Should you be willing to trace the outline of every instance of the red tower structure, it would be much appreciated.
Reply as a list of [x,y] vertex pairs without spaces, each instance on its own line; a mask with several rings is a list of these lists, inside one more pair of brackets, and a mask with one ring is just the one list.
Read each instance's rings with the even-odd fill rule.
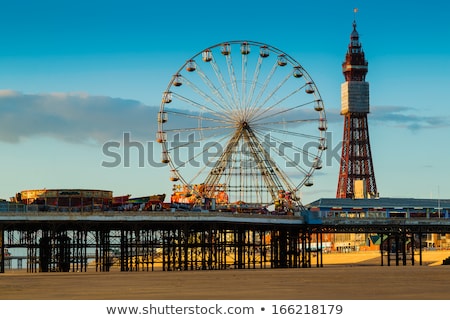
[[368,63],[365,58],[356,28],[356,21],[354,21],[350,41],[346,55],[345,60],[342,65],[342,70],[346,81],[341,86],[341,113],[344,117],[344,126],[341,157],[337,191],[336,198],[370,198],[378,196],[373,166],[369,135],[367,115],[369,112],[369,83],[364,80],[368,71]]

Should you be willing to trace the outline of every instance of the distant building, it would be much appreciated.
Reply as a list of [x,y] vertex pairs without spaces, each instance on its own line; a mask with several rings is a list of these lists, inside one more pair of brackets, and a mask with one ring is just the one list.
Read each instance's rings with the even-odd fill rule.
[[[422,219],[450,219],[450,199],[427,199],[405,198],[386,198],[364,199],[336,198],[321,198],[311,203],[306,206],[310,211],[315,213],[318,217],[323,218],[368,219],[378,219],[389,218]],[[373,238],[367,237],[360,235],[342,233],[325,235],[324,241],[331,241],[335,250],[342,251],[357,251],[361,248],[370,244]],[[450,249],[450,234],[427,234],[421,241],[422,247],[435,248]]]
[[17,194],[15,198],[16,202],[24,204],[31,208],[35,207],[36,210],[41,211],[88,211],[103,210],[106,208],[111,206],[113,198],[113,191],[86,189],[35,189],[33,190],[24,190]]
[[344,125],[342,145],[342,150],[336,198],[371,198],[378,197],[378,193],[376,184],[369,138],[368,119],[367,115],[370,111],[369,104],[369,83],[364,80],[368,71],[368,64],[361,44],[359,40],[359,35],[356,29],[356,22],[354,21],[347,52],[341,68],[345,78],[345,82],[341,86],[341,114],[344,118]]

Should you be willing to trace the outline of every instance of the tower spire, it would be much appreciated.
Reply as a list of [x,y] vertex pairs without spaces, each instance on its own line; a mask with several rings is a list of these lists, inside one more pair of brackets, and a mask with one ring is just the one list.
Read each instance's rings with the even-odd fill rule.
[[[353,30],[350,36],[350,41],[347,52],[345,56],[345,60],[342,64],[342,70],[345,80],[341,87],[341,113],[344,117],[344,129],[342,145],[342,152],[336,198],[359,198],[374,197],[378,196],[373,167],[369,136],[367,116],[369,112],[369,83],[365,81],[366,75],[368,71],[368,64],[360,42],[355,18],[353,22]],[[356,15],[357,10],[355,7],[354,11]]]

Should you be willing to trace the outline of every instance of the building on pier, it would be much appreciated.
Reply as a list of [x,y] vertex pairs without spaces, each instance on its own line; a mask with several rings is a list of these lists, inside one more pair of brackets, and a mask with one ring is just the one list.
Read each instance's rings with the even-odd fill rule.
[[20,203],[31,206],[30,209],[34,206],[37,211],[90,211],[103,210],[111,206],[113,198],[113,191],[89,189],[33,189],[31,190],[24,190],[16,194],[14,201]]
[[[450,199],[428,199],[406,198],[382,198],[362,199],[340,198],[321,198],[307,205],[307,209],[321,219],[345,218],[350,220],[355,219],[372,219],[375,221],[382,219],[406,219],[410,220],[419,219],[425,219],[436,222],[440,219],[450,219]],[[369,245],[371,240],[367,237],[357,237],[353,234],[336,234],[326,241],[333,241],[335,248],[344,248],[339,250],[357,250],[362,247]],[[450,234],[433,234],[429,233],[422,241],[423,247],[434,248],[450,249]]]

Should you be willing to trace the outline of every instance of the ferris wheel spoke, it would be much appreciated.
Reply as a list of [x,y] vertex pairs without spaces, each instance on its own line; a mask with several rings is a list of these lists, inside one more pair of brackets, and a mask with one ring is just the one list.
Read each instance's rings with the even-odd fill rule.
[[272,105],[265,108],[262,108],[267,102],[278,90],[282,85],[282,83],[277,89],[273,91],[273,93],[269,96],[267,98],[261,105],[261,107],[260,112],[255,113],[255,120],[258,120],[260,116],[261,116],[272,110],[277,106],[291,97],[300,91],[304,87],[300,87],[290,93],[282,98],[276,101]]
[[[225,107],[229,106],[225,102],[220,94],[211,83],[210,85],[211,85],[210,89],[217,99],[218,98],[222,102],[218,102],[212,97],[207,93],[202,90],[195,84],[187,79],[184,78],[183,80],[186,85],[192,88],[194,92],[195,92],[199,95],[206,101],[207,101],[213,105],[219,110],[226,112],[230,111],[230,109]],[[197,65],[196,71],[207,85],[209,85],[209,80],[203,73]]]
[[[299,137],[303,138],[308,139],[307,141],[315,140],[319,141],[321,138],[320,136],[316,136],[297,132],[282,130],[277,131],[276,129],[271,129],[272,132],[275,132],[280,133],[287,136]],[[292,142],[286,141],[286,139],[282,139],[271,135],[270,138],[274,140],[274,141],[284,145],[292,143],[292,148],[297,148],[298,150],[302,150],[302,149],[294,145]],[[254,129],[257,134],[261,137],[265,137],[267,136],[268,132],[268,129]],[[264,141],[268,141],[271,142],[266,137]]]
[[173,115],[182,119],[185,118],[189,118],[198,120],[202,122],[204,121],[228,124],[231,122],[228,120],[220,119],[207,116],[206,116],[202,113],[195,114],[178,111],[170,110],[165,111],[170,115]]
[[[185,165],[191,163],[195,163],[200,162],[195,159],[197,159],[206,153],[209,150],[202,148],[200,148],[200,151],[192,155],[184,161],[178,161],[178,164],[174,164],[174,169],[178,170],[179,169],[185,167]],[[206,166],[207,165],[203,164],[202,168],[206,168]],[[179,150],[182,146],[175,148]]]
[[[271,128],[268,126],[280,125],[284,125],[301,124],[312,123],[316,123],[320,120],[316,118],[308,118],[310,119],[305,119],[287,120],[283,120],[285,119],[275,121],[267,122],[257,122],[253,125],[255,126],[260,127],[264,127]],[[276,129],[277,128],[273,129],[276,130]]]
[[[218,141],[220,142],[221,141],[227,137],[227,136],[222,133],[224,132],[217,132],[211,135],[206,136],[201,131],[202,136],[200,138],[202,139],[196,139],[190,138],[188,137],[187,141],[185,141],[175,140],[165,145],[163,143],[163,147],[164,151],[169,152],[180,152],[179,150],[190,148],[198,148],[199,146],[199,142],[202,141],[211,142],[212,144],[211,146],[217,145]],[[215,139],[219,138],[217,141]],[[221,138],[218,137],[223,137]]]
[[229,126],[224,126],[204,127],[197,127],[183,128],[165,129],[166,134],[167,133],[178,132],[187,132],[206,131],[214,131],[220,129],[229,129],[235,127],[231,125],[227,125]]
[[[241,53],[242,58],[241,65],[241,73],[242,77],[241,88],[241,96],[240,98],[241,108],[245,109],[246,108],[245,101],[246,103],[246,98],[247,70],[247,54],[250,52],[244,51],[241,47]],[[245,44],[240,45],[244,47]]]
[[[218,90],[213,82],[199,66],[198,65],[196,71],[200,78],[202,79],[204,84],[209,88],[211,92],[219,101],[219,102],[213,104],[215,105],[220,109],[221,109],[226,112],[232,111],[232,105],[230,105],[229,99],[228,102],[219,90]],[[195,86],[192,82],[188,82],[192,85]],[[199,90],[201,89],[196,88]]]
[[212,59],[210,62],[212,68],[219,82],[225,93],[228,98],[228,101],[232,103],[233,99],[231,92],[230,92],[227,84],[225,81],[222,73],[219,66],[218,66],[214,57],[214,55],[212,55]]
[[[305,177],[309,174],[309,169],[307,169],[303,167],[298,163],[297,159],[292,158],[292,157],[287,155],[285,152],[278,148],[275,148],[265,142],[262,142],[265,147],[270,149],[272,151],[281,159],[283,159],[284,163],[292,169],[294,169]],[[284,174],[283,171],[282,171],[278,169],[279,174],[282,179],[286,181],[286,185],[290,186],[295,186],[295,183],[290,179],[288,175]],[[301,150],[297,150],[301,152],[303,151]],[[291,187],[291,190],[295,188]]]
[[[163,151],[170,154],[176,154],[176,159],[168,159],[169,164],[170,163],[174,170],[177,170],[189,163],[193,163],[195,159],[199,158],[201,155],[206,153],[210,149],[205,149],[205,147],[199,149],[200,151],[193,155],[192,157],[185,160],[181,160],[181,155],[187,152],[194,152],[196,148],[199,148],[199,141],[188,137],[187,141],[183,141],[175,140],[163,146]],[[217,134],[202,138],[204,139],[202,140],[213,141],[215,142],[209,146],[209,148],[214,147],[220,144],[226,137],[221,133]],[[216,141],[215,138],[221,136],[223,137]],[[205,160],[205,157],[202,157],[201,160]],[[217,149],[220,150],[220,148]]]
[[[261,139],[263,142],[265,146],[270,147],[270,151],[271,150],[275,151],[278,155],[285,155],[284,151],[289,149],[292,153],[296,152],[299,155],[301,155],[309,161],[313,162],[317,156],[317,155],[310,152],[293,144],[292,142],[279,139],[280,138],[274,137],[272,135],[271,139],[278,143],[279,147],[274,147],[271,142],[266,140],[268,139]],[[299,162],[295,159],[289,158],[290,163],[296,163]],[[263,136],[263,133],[259,133],[259,135]]]
[[240,110],[239,92],[237,86],[237,82],[235,73],[232,61],[231,55],[227,54],[226,57],[227,66],[230,79],[231,86],[232,86],[233,97],[233,101],[235,106],[235,110],[238,111]]
[[252,113],[254,109],[258,108],[259,102],[263,94],[267,88],[273,77],[278,66],[277,62],[275,62],[272,67],[261,88],[260,89],[256,98],[252,105],[249,108]]
[[[296,169],[300,172],[306,175],[309,173],[309,169],[306,169],[299,164],[297,160],[292,157],[287,155],[286,153],[281,151],[281,149],[272,147],[271,150],[273,150],[277,155],[278,156],[284,160],[285,164],[292,168]],[[294,148],[291,150],[305,153],[300,149]],[[286,179],[290,179],[287,177],[286,175]],[[292,181],[291,180],[292,185],[294,185]],[[267,147],[271,147],[269,146],[267,145]]]
[[[266,105],[266,104],[279,90],[288,80],[292,76],[291,74],[287,74],[278,84],[271,92],[267,94],[267,95],[262,103],[260,103],[260,107],[262,107]],[[284,98],[283,100],[285,99],[296,92],[297,92],[302,88],[297,88],[294,92]],[[276,104],[278,104],[277,102]]]
[[263,56],[259,55],[254,72],[252,82],[251,88],[250,88],[245,105],[250,105],[251,101],[252,101],[258,81],[263,60]]
[[212,115],[219,117],[217,118],[227,119],[227,118],[224,114],[217,111],[203,104],[201,104],[193,100],[178,94],[172,93],[173,97],[185,102],[197,108],[202,111],[208,110]]
[[267,135],[269,133],[273,132],[282,134],[288,136],[305,138],[310,139],[318,139],[321,137],[320,136],[302,133],[303,132],[284,130],[286,129],[280,129],[272,127],[272,126],[268,127],[257,125],[259,126],[254,126],[254,130],[259,132],[259,133]]
[[315,102],[315,100],[311,101],[309,101],[295,106],[290,108],[284,109],[284,108],[274,113],[272,113],[263,117],[258,117],[257,120],[259,122],[267,118],[272,118],[278,115],[286,113],[309,105]]

